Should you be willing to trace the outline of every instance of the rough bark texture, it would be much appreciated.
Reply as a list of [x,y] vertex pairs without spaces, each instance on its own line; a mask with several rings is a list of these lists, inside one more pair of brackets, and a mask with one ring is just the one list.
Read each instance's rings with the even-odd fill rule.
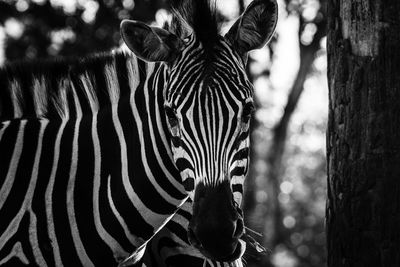
[[400,47],[400,0],[353,0],[330,0],[328,8],[329,15],[327,48],[328,52],[329,108],[329,117],[327,139],[328,180],[327,223],[328,253],[328,266],[333,267],[383,267],[400,266]]

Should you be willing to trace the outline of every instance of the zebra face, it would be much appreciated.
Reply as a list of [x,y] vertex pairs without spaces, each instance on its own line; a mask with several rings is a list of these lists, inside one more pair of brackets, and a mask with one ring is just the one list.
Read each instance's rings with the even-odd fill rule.
[[224,182],[230,182],[235,201],[239,206],[241,202],[243,181],[248,169],[249,143],[249,126],[253,108],[253,88],[247,78],[243,63],[238,54],[232,49],[227,41],[221,37],[216,47],[211,62],[207,62],[205,53],[202,49],[201,45],[193,36],[182,55],[172,67],[170,71],[166,101],[164,107],[172,142],[171,146],[175,163],[181,174],[183,184],[191,199],[195,199],[195,189],[199,183],[209,187],[214,187]]
[[[245,65],[248,51],[264,46],[272,36],[277,20],[277,5],[275,0],[254,0],[224,37],[218,36],[216,24],[208,21],[215,18],[210,14],[208,0],[191,1],[192,10],[184,10],[180,18],[186,21],[181,22],[174,34],[163,29],[151,27],[138,22],[126,21],[121,24],[122,34],[127,45],[136,55],[147,61],[166,61],[165,101],[163,109],[171,140],[171,148],[175,164],[180,173],[184,187],[193,202],[193,212],[188,231],[189,241],[206,256],[215,260],[232,261],[238,258],[245,252],[245,242],[240,239],[244,232],[243,214],[239,207],[242,199],[243,182],[248,170],[249,156],[249,126],[253,105],[253,89],[246,76]],[[191,32],[190,38],[181,38],[183,32]]]
[[189,229],[190,242],[200,249],[206,256],[220,260],[232,260],[240,256],[244,247],[240,243],[239,239],[242,235],[244,230],[242,212],[239,207],[242,199],[243,182],[248,170],[249,156],[249,128],[253,107],[253,90],[252,86],[247,78],[243,62],[239,55],[224,38],[220,38],[214,48],[212,61],[208,61],[206,53],[196,38],[192,37],[182,54],[171,68],[168,85],[168,89],[165,106],[165,113],[172,142],[171,146],[175,163],[181,175],[183,184],[193,202],[193,216]]

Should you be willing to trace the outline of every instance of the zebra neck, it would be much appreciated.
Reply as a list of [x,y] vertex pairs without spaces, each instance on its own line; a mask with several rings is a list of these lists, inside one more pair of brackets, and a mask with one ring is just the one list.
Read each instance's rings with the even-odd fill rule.
[[[127,62],[127,77],[126,81],[129,88],[129,95],[122,98],[109,109],[101,110],[97,116],[98,120],[97,125],[100,140],[106,140],[102,149],[101,157],[106,169],[109,163],[109,175],[107,179],[107,190],[103,192],[105,198],[112,199],[113,203],[109,205],[115,208],[115,214],[121,214],[121,219],[128,228],[126,232],[128,239],[135,240],[134,245],[137,246],[141,244],[141,240],[148,240],[164,224],[183,202],[187,198],[181,183],[180,175],[172,160],[169,137],[163,109],[165,90],[166,71],[163,65],[157,64],[147,64],[135,58],[130,58]],[[120,79],[119,86],[127,86]]]
[[[163,107],[166,69],[161,64],[147,64],[135,58],[118,55],[104,59],[99,58],[81,65],[70,65],[68,72],[58,76],[44,76],[45,72],[35,73],[32,82],[23,83],[20,75],[6,77],[8,81],[13,81],[8,88],[16,91],[8,98],[1,98],[3,104],[9,100],[3,111],[14,119],[0,124],[1,166],[8,166],[0,174],[0,183],[11,187],[1,187],[4,201],[9,196],[13,185],[27,180],[26,173],[32,173],[29,182],[33,192],[25,198],[28,204],[39,200],[43,207],[41,213],[50,218],[49,235],[52,242],[57,242],[62,247],[67,247],[68,240],[58,239],[51,229],[71,229],[71,239],[78,248],[84,240],[77,233],[87,233],[89,239],[100,245],[102,240],[116,253],[122,249],[127,252],[147,241],[170,217],[186,198],[178,171],[172,160]],[[32,94],[32,83],[41,92]],[[59,211],[53,216],[53,210]],[[8,111],[19,111],[12,114]],[[45,84],[58,85],[52,87]],[[50,66],[46,71],[52,71]]]

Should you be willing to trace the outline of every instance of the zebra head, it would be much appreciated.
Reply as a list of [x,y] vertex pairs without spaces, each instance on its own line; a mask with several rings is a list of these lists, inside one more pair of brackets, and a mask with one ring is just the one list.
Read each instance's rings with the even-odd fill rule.
[[216,260],[231,261],[240,257],[245,249],[245,243],[240,239],[244,232],[244,225],[240,206],[243,189],[243,182],[248,170],[249,154],[249,125],[253,107],[253,88],[246,75],[245,68],[247,53],[251,50],[263,47],[271,39],[277,20],[277,5],[275,0],[254,0],[225,36],[219,36],[215,16],[207,1],[185,1],[184,10],[176,13],[177,17],[172,31],[148,26],[136,21],[124,21],[121,25],[121,31],[126,44],[139,57],[150,62],[161,61],[166,63],[165,100],[164,111],[171,138],[171,148],[175,164],[180,173],[184,187],[193,202],[193,214],[188,231],[189,241],[206,256]]

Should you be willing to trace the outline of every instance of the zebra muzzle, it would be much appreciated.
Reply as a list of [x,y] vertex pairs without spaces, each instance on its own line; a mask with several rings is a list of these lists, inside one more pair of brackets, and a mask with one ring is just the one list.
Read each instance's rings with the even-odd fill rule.
[[216,186],[205,186],[201,184],[196,185],[195,194],[193,205],[193,217],[189,224],[188,235],[189,242],[201,252],[205,256],[213,260],[226,261],[232,261],[238,259],[244,251],[245,243],[240,239],[244,233],[244,229],[243,216],[242,212],[238,206],[233,200],[233,195],[228,180]]

